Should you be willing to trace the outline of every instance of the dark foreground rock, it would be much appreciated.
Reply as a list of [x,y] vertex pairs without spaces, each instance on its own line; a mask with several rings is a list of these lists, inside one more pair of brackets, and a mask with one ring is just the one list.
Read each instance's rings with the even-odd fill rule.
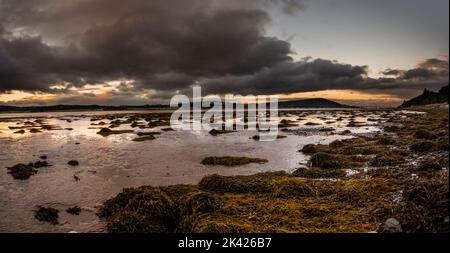
[[81,208],[77,206],[75,206],[70,208],[69,208],[65,211],[68,213],[74,215],[79,215],[81,212]]
[[45,167],[49,167],[53,166],[46,161],[37,161],[33,163],[33,162],[26,164],[18,164],[12,167],[7,167],[8,173],[12,175],[14,179],[21,180],[25,180],[30,178],[30,177],[38,172],[39,171],[35,169],[39,169]]
[[25,180],[29,179],[32,175],[36,174],[37,172],[32,165],[19,164],[15,165],[15,166],[7,168],[8,169],[8,173],[12,175],[14,179],[21,180]]
[[225,156],[223,157],[207,157],[203,159],[201,163],[204,165],[215,165],[230,166],[228,167],[235,166],[240,166],[252,163],[266,163],[269,161],[265,159],[256,158],[242,157],[237,157]]
[[96,133],[105,137],[106,137],[110,135],[124,134],[128,133],[132,133],[135,131],[131,130],[112,130],[108,128],[100,128],[102,129],[98,132]]
[[403,231],[403,230],[399,221],[394,218],[389,218],[383,223],[381,228],[381,232],[388,233],[402,233]]
[[76,160],[70,160],[68,163],[68,165],[73,166],[79,166],[79,162]]
[[213,129],[209,131],[209,134],[213,136],[217,136],[222,134],[226,134],[234,132],[235,131],[229,130],[221,130]]
[[59,214],[58,216],[59,211],[56,209],[50,207],[48,208],[44,207],[40,207],[39,209],[35,211],[35,218],[40,221],[47,222],[51,223],[51,224],[55,225],[59,224],[58,217],[59,219]]

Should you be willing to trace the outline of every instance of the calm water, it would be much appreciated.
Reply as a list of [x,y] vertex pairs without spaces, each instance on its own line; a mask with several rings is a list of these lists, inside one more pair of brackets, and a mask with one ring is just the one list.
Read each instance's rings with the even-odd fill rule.
[[[260,142],[250,139],[256,132],[236,132],[215,137],[205,132],[171,131],[157,135],[155,140],[134,143],[135,133],[115,135],[104,137],[97,134],[98,129],[91,129],[91,116],[125,112],[69,112],[25,114],[0,114],[0,192],[0,232],[104,232],[103,224],[95,215],[96,209],[104,200],[115,195],[125,187],[148,185],[161,186],[175,184],[196,184],[203,176],[215,173],[225,175],[246,175],[268,171],[291,171],[306,164],[308,158],[299,151],[304,145],[312,143],[326,144],[338,139],[350,138],[358,134],[368,134],[380,131],[379,124],[383,123],[382,113],[372,112],[356,114],[354,121],[367,123],[362,127],[345,127],[349,121],[349,114],[345,112],[327,111],[309,112],[300,119],[293,111],[281,118],[298,121],[299,126],[290,129],[303,129],[307,134],[279,132],[288,137],[271,142]],[[264,157],[270,161],[265,164],[252,164],[239,167],[205,166],[200,163],[205,156],[228,156]],[[27,163],[37,161],[41,155],[46,155],[52,167],[38,169],[38,173],[27,180],[14,180],[5,168],[20,163]],[[37,118],[44,118],[48,124],[59,126],[62,130],[45,131],[38,133],[15,134],[7,127],[22,126],[27,121],[32,121]],[[55,226],[35,220],[33,211],[38,205],[54,207],[60,210],[60,225]],[[336,135],[310,130],[324,127],[329,127],[342,131],[348,129],[353,133],[349,135]],[[69,215],[63,210],[74,205],[80,206],[83,210],[80,216]],[[70,160],[78,160],[81,166],[71,167],[66,164]],[[157,131],[161,129],[134,129],[136,132]],[[306,121],[321,124],[316,126],[305,126]],[[132,129],[129,125],[122,125],[119,129]],[[344,117],[342,121],[332,122],[339,117]]]

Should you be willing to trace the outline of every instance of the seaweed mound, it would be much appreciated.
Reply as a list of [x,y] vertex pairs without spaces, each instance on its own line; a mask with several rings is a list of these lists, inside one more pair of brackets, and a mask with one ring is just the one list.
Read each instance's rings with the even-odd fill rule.
[[216,175],[207,176],[202,179],[198,185],[199,188],[203,190],[210,191],[218,193],[236,193],[234,194],[243,193],[269,193],[272,189],[270,183],[273,178],[276,178],[286,174],[283,172],[271,172],[265,173],[256,174],[251,177],[245,176],[234,176],[228,177],[224,176]]
[[343,166],[343,161],[337,156],[325,153],[316,153],[311,157],[310,162],[312,167],[316,167],[328,169],[337,168],[339,168]]
[[59,219],[59,214],[58,216],[59,211],[56,209],[49,207],[50,208],[43,207],[39,207],[39,209],[35,211],[35,218],[40,221],[48,222],[54,225],[55,225],[59,224],[58,217]]
[[331,169],[313,168],[300,168],[295,170],[292,174],[297,177],[314,178],[341,178],[346,176],[346,174],[345,170],[340,169],[336,169],[330,170]]
[[232,167],[233,166],[240,166],[252,163],[266,163],[269,161],[265,159],[256,158],[242,157],[237,157],[225,156],[223,157],[207,157],[203,159],[201,163],[204,165],[219,165]]
[[126,189],[116,197],[105,202],[99,213],[100,217],[107,218],[108,223],[107,228],[109,232],[132,233],[161,233],[174,231],[176,220],[177,222],[176,212],[176,208],[167,194],[157,188],[147,187],[142,187],[135,189]]
[[19,180],[24,180],[28,179],[33,175],[37,173],[37,172],[32,165],[19,164],[15,165],[15,166],[7,168],[8,169],[8,173],[12,175],[14,179]]

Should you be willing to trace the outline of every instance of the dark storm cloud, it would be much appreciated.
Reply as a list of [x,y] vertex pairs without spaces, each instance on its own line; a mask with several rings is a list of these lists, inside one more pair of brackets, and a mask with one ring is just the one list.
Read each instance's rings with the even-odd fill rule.
[[356,88],[360,83],[364,82],[364,78],[367,73],[367,66],[354,66],[347,64],[337,63],[329,60],[319,59],[314,60],[308,60],[296,62],[284,62],[270,68],[266,68],[252,75],[238,76],[231,76],[215,79],[205,79],[200,83],[205,85],[207,91],[214,93],[222,93],[231,92],[236,89],[243,94],[264,94],[285,93],[322,90],[327,89],[335,89]]
[[415,82],[426,81],[444,79],[448,79],[449,73],[448,69],[449,65],[448,59],[429,58],[418,63],[416,67],[411,69],[406,70],[398,69],[388,69],[382,72],[383,75],[388,76],[394,76],[398,79],[393,79],[396,80],[400,79],[402,80],[417,81]]
[[56,82],[62,79],[58,76],[55,76],[54,70],[51,69],[55,60],[54,49],[42,43],[41,39],[37,37],[31,38],[24,38],[26,37],[10,40],[0,38],[0,91],[6,91],[15,89],[20,90],[37,90],[44,91],[48,90],[48,85]]
[[[277,5],[285,14],[291,14],[303,8],[303,1],[291,0],[258,0],[252,1],[224,0],[155,0],[151,1],[141,0],[0,0],[0,92],[8,92],[12,90],[55,92],[69,92],[68,89],[51,90],[52,85],[62,84],[66,87],[81,87],[87,84],[103,84],[108,81],[133,80],[133,86],[122,84],[113,95],[126,102],[125,96],[136,94],[141,90],[153,90],[158,97],[167,97],[174,92],[187,90],[197,80],[203,85],[207,93],[273,94],[330,89],[389,89],[386,87],[417,87],[448,80],[448,60],[429,59],[420,63],[415,70],[390,70],[391,78],[372,79],[367,77],[367,67],[350,65],[323,59],[293,61],[290,43],[265,34],[265,29],[271,20],[265,8],[269,5]],[[73,95],[70,101],[79,101],[87,98]],[[443,69],[446,63],[447,70]]]
[[449,74],[448,69],[449,63],[447,58],[437,59],[439,58],[429,58],[431,59],[426,59],[418,63],[416,67],[411,69],[387,69],[381,73],[388,77],[383,77],[376,79],[369,78],[365,80],[365,84],[364,87],[368,89],[378,89],[393,94],[403,94],[403,97],[411,97],[409,90],[421,90],[425,88],[436,90],[449,83]]
[[[48,46],[42,38],[30,35],[4,36],[0,39],[2,65],[1,90],[6,91],[11,89],[48,91],[48,85],[66,82],[76,85],[101,82],[118,78],[127,78],[137,80],[140,84],[156,89],[167,89],[167,84],[158,81],[168,79],[176,83],[181,81],[180,77],[190,80],[194,77],[206,77],[230,74],[235,75],[247,74],[291,59],[289,55],[291,51],[289,43],[278,39],[264,36],[264,28],[270,20],[266,12],[258,8],[248,9],[209,9],[205,2],[200,0],[178,1],[129,1],[125,5],[123,1],[98,0],[92,1],[41,1],[2,1],[1,14],[5,13],[3,21],[14,33],[14,27],[22,27],[32,35],[34,27],[36,31],[57,30],[61,24],[65,24],[68,35],[71,39],[69,44],[59,46]],[[71,27],[75,31],[79,29],[78,21],[84,17],[84,22],[91,21],[84,32],[70,33]],[[26,11],[31,14],[21,17]],[[110,12],[101,12],[106,9]]]

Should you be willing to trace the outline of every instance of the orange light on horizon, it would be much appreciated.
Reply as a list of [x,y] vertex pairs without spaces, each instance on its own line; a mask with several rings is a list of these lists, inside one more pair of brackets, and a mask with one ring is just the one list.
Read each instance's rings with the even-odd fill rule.
[[56,94],[38,93],[33,93],[21,91],[12,91],[9,93],[0,94],[0,102],[9,103],[7,102],[27,101],[31,101],[29,102],[43,100],[43,101],[52,99],[57,97],[57,95]]
[[331,100],[344,101],[352,102],[353,101],[384,101],[387,103],[399,103],[403,101],[403,99],[397,96],[388,94],[380,93],[370,93],[353,90],[325,90],[321,91],[303,92],[288,94],[278,94],[280,100],[308,99],[311,98],[323,98]]
[[[394,95],[382,93],[371,93],[353,90],[322,90],[324,91],[303,92],[288,94],[277,94],[279,101],[315,98],[323,98],[340,102],[349,103],[362,103],[366,102],[370,103],[372,102],[390,104],[402,103],[403,99]],[[0,102],[5,103],[9,103],[24,104],[28,103],[47,104],[53,104],[55,99],[69,95],[66,94],[34,93],[19,91],[13,91],[10,93],[0,94]],[[71,95],[81,95],[89,93],[94,95],[95,97],[86,98],[90,103],[113,102],[110,96],[112,91],[116,91],[115,87],[101,87],[87,86],[89,87],[75,88],[71,89]]]

